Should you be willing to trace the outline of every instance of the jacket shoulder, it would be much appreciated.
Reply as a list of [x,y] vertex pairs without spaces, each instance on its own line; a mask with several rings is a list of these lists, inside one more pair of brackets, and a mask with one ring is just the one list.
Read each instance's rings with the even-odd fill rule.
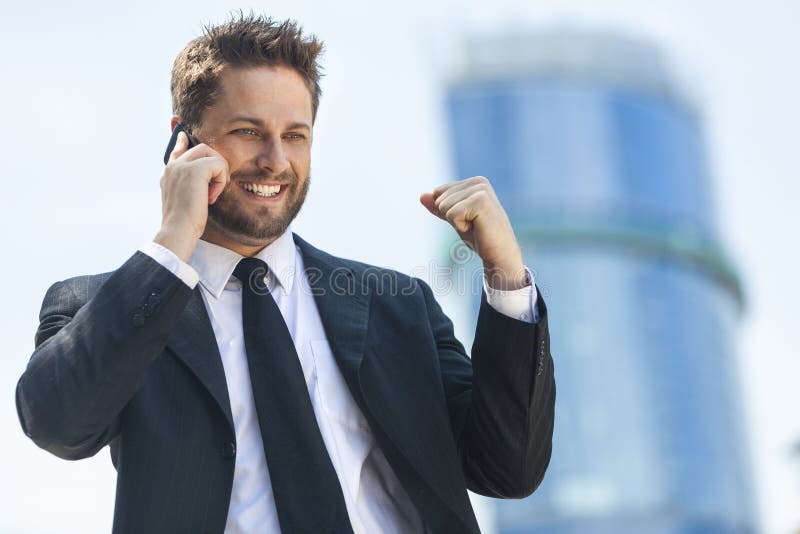
[[422,280],[394,269],[347,258],[336,258],[352,272],[356,283],[369,292],[381,296],[407,296],[417,293],[420,289],[420,285],[425,285]]
[[49,287],[45,295],[40,313],[40,320],[49,315],[56,309],[63,314],[71,316],[93,296],[99,288],[113,273],[113,271],[96,274],[75,276],[56,282]]
[[390,268],[376,265],[349,258],[340,257],[313,246],[295,234],[294,238],[306,260],[306,268],[309,267],[309,258],[314,262],[321,262],[325,264],[333,271],[345,270],[352,273],[356,283],[370,292],[382,295],[389,294],[399,294],[406,295],[417,292],[420,283],[425,284],[420,279]]

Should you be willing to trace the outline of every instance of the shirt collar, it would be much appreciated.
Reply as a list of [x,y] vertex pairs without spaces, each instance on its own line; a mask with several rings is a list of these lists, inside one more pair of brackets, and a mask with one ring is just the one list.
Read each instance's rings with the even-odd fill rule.
[[[197,271],[200,277],[200,284],[216,298],[220,297],[236,266],[243,256],[227,248],[200,239],[188,263]],[[293,286],[295,266],[295,262],[297,251],[290,226],[285,231],[271,243],[254,256],[264,261],[286,294],[290,292]],[[268,280],[274,279],[269,275]]]

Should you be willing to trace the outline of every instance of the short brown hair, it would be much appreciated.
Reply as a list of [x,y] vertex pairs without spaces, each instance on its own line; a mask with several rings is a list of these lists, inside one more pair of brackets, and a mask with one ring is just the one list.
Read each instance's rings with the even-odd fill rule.
[[288,19],[282,22],[276,22],[270,17],[239,12],[238,16],[234,15],[229,21],[219,25],[205,25],[202,36],[190,41],[174,60],[171,79],[171,89],[173,113],[181,118],[181,123],[191,130],[200,126],[203,111],[212,105],[218,96],[220,73],[227,67],[284,66],[295,69],[303,78],[311,96],[313,120],[315,119],[321,93],[320,82],[321,75],[318,57],[323,49],[323,43],[313,35],[305,37],[295,21]]

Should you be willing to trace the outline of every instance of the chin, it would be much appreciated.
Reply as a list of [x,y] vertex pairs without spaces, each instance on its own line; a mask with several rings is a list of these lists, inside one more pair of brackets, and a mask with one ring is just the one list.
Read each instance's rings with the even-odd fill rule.
[[219,235],[225,239],[246,246],[253,246],[266,245],[284,233],[288,227],[291,221],[280,223],[276,222],[273,224],[256,228],[248,224],[248,222],[243,220],[220,220],[218,216],[213,215],[209,212],[209,217],[207,225],[215,234]]

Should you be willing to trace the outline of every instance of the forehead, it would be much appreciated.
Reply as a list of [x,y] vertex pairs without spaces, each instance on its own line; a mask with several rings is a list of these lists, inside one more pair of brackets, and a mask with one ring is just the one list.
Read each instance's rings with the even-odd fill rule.
[[277,121],[307,122],[310,126],[312,121],[311,96],[301,75],[294,69],[282,66],[260,66],[247,68],[225,68],[221,74],[218,98],[209,111],[219,119],[242,114],[259,118],[264,122]]

